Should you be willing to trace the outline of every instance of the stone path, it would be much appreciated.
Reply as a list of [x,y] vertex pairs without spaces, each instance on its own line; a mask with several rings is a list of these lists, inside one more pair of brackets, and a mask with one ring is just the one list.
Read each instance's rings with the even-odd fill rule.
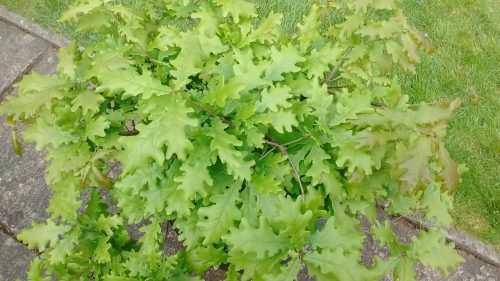
[[[44,221],[47,216],[45,212],[51,192],[44,182],[44,170],[46,165],[43,153],[37,152],[31,144],[24,147],[24,153],[22,158],[16,156],[11,147],[9,128],[5,124],[5,119],[0,117],[0,281],[9,281],[18,278],[25,280],[30,259],[37,254],[23,246],[14,236],[24,228],[30,226],[32,221]],[[66,39],[31,23],[19,16],[0,8],[0,100],[4,99],[6,95],[13,94],[12,85],[24,75],[32,71],[48,74],[54,72],[57,61],[56,53],[57,49],[69,43]],[[439,274],[421,266],[417,267],[418,280],[441,281],[439,280],[468,281],[476,280],[493,281],[500,280],[500,261],[499,254],[479,241],[469,238],[466,234],[451,230],[447,234],[449,239],[453,240],[457,245],[466,261],[458,270],[447,278],[443,278]],[[393,225],[403,239],[409,239],[418,227],[429,227],[413,219],[393,221]],[[370,255],[382,253],[374,242],[367,238],[366,256],[368,260]],[[223,272],[220,271],[206,275],[207,280],[222,280]]]

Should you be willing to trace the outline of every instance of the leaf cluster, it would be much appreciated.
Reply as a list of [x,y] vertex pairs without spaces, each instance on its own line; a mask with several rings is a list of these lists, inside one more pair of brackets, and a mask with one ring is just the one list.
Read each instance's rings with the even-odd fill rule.
[[[428,39],[408,25],[398,0],[341,0],[314,4],[293,35],[285,34],[280,25],[283,15],[273,13],[259,19],[254,3],[242,0],[147,0],[139,1],[77,0],[61,19],[74,24],[79,30],[97,32],[99,40],[84,48],[75,43],[59,51],[59,64],[55,75],[30,74],[17,84],[18,94],[7,98],[0,107],[0,113],[9,116],[16,147],[19,152],[17,124],[21,122],[27,127],[22,133],[23,139],[48,152],[47,182],[54,192],[48,209],[52,218],[21,233],[18,238],[43,254],[32,262],[30,280],[48,280],[51,273],[61,280],[195,280],[209,269],[229,264],[226,280],[295,280],[303,267],[318,280],[375,280],[392,271],[397,280],[415,280],[413,265],[418,262],[441,270],[445,275],[462,260],[439,230],[422,231],[409,243],[400,242],[389,223],[377,219],[377,206],[384,205],[392,215],[406,215],[417,210],[444,227],[450,224],[451,194],[459,182],[460,168],[450,157],[442,141],[449,118],[459,103],[410,105],[397,80],[398,71],[414,71],[420,49],[429,50]],[[361,228],[359,217],[368,219],[373,237],[389,250],[389,256],[366,266],[360,263],[366,233]],[[172,220],[186,249],[171,256],[165,255],[162,224]],[[142,238],[131,239],[126,227],[141,223]],[[110,211],[101,199],[103,191],[110,194],[110,202],[116,210]],[[333,11],[341,20],[322,26]],[[83,203],[80,195],[91,192],[90,201]]]

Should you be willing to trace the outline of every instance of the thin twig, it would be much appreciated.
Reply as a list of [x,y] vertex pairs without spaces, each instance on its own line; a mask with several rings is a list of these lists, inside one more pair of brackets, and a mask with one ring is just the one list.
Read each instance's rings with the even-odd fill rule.
[[371,105],[375,107],[379,107],[384,108],[382,107],[387,107],[387,105],[381,102],[373,101],[372,100]]
[[310,135],[305,135],[295,140],[293,140],[284,144],[282,144],[284,147],[285,145],[285,147],[290,145],[301,141],[310,137]]
[[285,156],[286,156],[293,171],[295,177],[299,185],[302,197],[302,202],[306,201],[305,200],[305,194],[300,175],[297,168],[291,159],[287,151],[287,147],[275,141],[272,137],[268,136],[269,139],[265,139],[264,141],[268,144],[272,145],[278,149]]
[[284,153],[288,160],[294,172],[295,177],[297,181],[298,181],[302,196],[302,201],[304,204],[305,200],[305,195],[304,188],[303,188],[300,176],[298,170],[293,162],[290,157],[286,150],[285,149]]
[[217,114],[209,109],[205,106],[199,102],[196,102],[187,97],[184,96],[186,95],[182,95],[182,96],[187,102],[196,107],[207,113],[212,117],[220,119],[223,123],[227,124],[230,128],[235,128],[235,125],[229,120],[223,116]]
[[325,80],[325,82],[329,84],[335,76],[335,75],[343,64],[347,56],[349,55],[353,48],[354,47],[350,46],[342,56],[338,63],[332,70],[329,75]]
[[273,146],[273,147],[262,155],[259,159],[260,160],[264,159],[264,158],[276,149],[276,146]]

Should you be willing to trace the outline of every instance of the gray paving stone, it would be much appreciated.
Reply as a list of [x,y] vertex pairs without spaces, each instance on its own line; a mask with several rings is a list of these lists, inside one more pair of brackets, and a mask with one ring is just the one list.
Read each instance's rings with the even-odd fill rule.
[[[445,234],[446,238],[454,242],[458,248],[475,256],[485,261],[498,267],[500,267],[500,254],[497,249],[499,247],[494,247],[490,245],[484,243],[472,237],[465,232],[460,230],[451,228],[445,230]],[[436,226],[434,223],[427,221],[423,218],[415,215],[406,216],[406,220],[415,226],[425,229],[435,228]]]
[[[458,266],[456,271],[445,277],[438,271],[433,270],[420,264],[416,265],[415,269],[418,281],[500,281],[500,268],[490,263],[485,262],[468,253],[463,251],[458,252],[464,257],[465,262]],[[402,217],[396,218],[387,216],[386,214],[379,210],[379,219],[383,221],[390,220],[391,225],[398,236],[401,243],[410,243],[412,237],[418,233],[418,229],[412,224]],[[378,256],[382,258],[386,258],[388,254],[388,249],[380,247],[379,243],[375,241],[369,232],[370,226],[366,220],[362,219],[362,226],[367,236],[365,240],[365,246],[362,258],[363,264],[372,265],[374,256]],[[385,276],[381,281],[395,281],[391,276]]]
[[5,281],[12,281],[18,278],[21,280],[27,280],[26,273],[29,268],[30,261],[35,255],[33,252],[27,249],[21,244],[10,237],[0,232],[0,280]]
[[11,146],[10,129],[5,123],[5,117],[0,117],[0,155],[1,159],[0,172],[0,219],[16,232],[20,232],[24,228],[30,226],[32,221],[43,221],[49,216],[45,213],[51,193],[44,180],[44,171],[46,166],[43,153],[36,151],[32,145],[25,145],[22,157],[17,156],[14,152]]
[[42,40],[26,33],[22,30],[1,20],[0,21],[0,95],[18,78],[20,74],[26,70],[31,64],[35,63],[46,49],[48,45]]
[[458,269],[447,277],[443,277],[439,272],[432,270],[421,265],[416,266],[417,278],[420,281],[496,281],[500,280],[500,268],[487,263],[485,263],[470,255],[466,253],[459,251],[461,255],[465,258],[465,262],[457,268]]
[[11,24],[16,26],[26,31],[26,32],[41,38],[47,41],[51,44],[57,47],[63,47],[69,44],[69,40],[61,35],[54,33],[36,24],[35,24],[19,15],[10,12],[4,8],[0,7],[0,19]]
[[43,55],[38,63],[33,67],[32,71],[47,75],[51,74],[55,71],[57,64],[58,61],[57,56],[57,50],[53,48],[48,48],[46,52]]

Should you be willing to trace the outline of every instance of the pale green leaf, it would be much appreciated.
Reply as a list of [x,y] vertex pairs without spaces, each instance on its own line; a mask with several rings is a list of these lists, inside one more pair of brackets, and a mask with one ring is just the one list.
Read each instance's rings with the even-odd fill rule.
[[220,241],[221,237],[228,232],[230,228],[234,225],[234,221],[241,219],[241,213],[236,204],[240,200],[239,195],[239,186],[235,186],[227,189],[221,194],[213,195],[210,199],[211,205],[205,207],[201,207],[198,211],[198,215],[200,219],[197,224],[204,234],[203,244],[206,245]]
[[45,224],[39,224],[33,221],[31,228],[24,229],[22,232],[17,235],[17,239],[26,244],[30,250],[31,249],[38,248],[39,251],[44,251],[48,245],[51,247],[55,245],[59,240],[60,236],[64,234],[69,231],[71,227],[67,225],[56,225],[53,221],[49,219]]
[[246,218],[242,218],[238,228],[231,228],[230,233],[222,237],[223,241],[230,246],[230,254],[234,251],[239,251],[245,254],[254,253],[257,258],[261,258],[273,256],[281,251],[285,251],[291,244],[286,236],[275,234],[272,229],[265,221],[261,221],[260,225],[256,228],[252,227],[249,223]]

